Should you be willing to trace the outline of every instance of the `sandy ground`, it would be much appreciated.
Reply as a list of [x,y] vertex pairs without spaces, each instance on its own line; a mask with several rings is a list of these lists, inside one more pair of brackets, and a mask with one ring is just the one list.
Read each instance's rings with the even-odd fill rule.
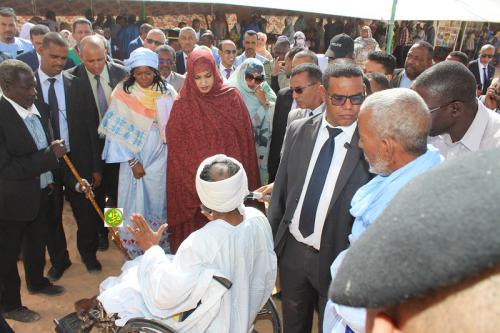
[[[43,333],[54,332],[54,328],[53,319],[60,318],[73,311],[73,306],[74,302],[82,298],[87,298],[97,294],[99,285],[101,281],[110,276],[119,275],[124,259],[119,251],[114,245],[110,244],[110,248],[104,252],[98,252],[98,257],[104,269],[98,274],[89,274],[81,261],[78,253],[76,249],[76,225],[69,205],[66,203],[63,215],[64,224],[72,266],[66,271],[61,279],[55,283],[66,287],[66,293],[57,297],[52,297],[29,294],[26,288],[24,277],[24,271],[21,261],[18,265],[22,283],[22,300],[24,305],[33,310],[39,312],[42,318],[38,322],[27,324],[7,320],[16,333]],[[264,321],[257,324],[257,330],[261,333],[271,333],[272,331],[269,321]],[[46,269],[51,268],[48,263]],[[316,323],[314,332],[317,332]],[[276,305],[280,307],[279,300]]]

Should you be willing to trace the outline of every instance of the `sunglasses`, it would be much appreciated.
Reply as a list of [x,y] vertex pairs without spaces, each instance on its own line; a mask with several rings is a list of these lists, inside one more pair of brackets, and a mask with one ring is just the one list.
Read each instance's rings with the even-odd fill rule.
[[227,55],[232,54],[236,54],[237,52],[237,50],[224,50],[223,53]]
[[162,65],[172,65],[175,63],[172,60],[168,59],[159,59],[159,64]]
[[149,38],[147,38],[146,41],[150,44],[155,44],[157,46],[163,45],[165,43],[163,42],[157,41],[153,39]]
[[255,81],[255,83],[260,84],[263,82],[264,82],[265,78],[264,75],[256,76],[255,77],[251,74],[245,74],[245,79],[248,81]]
[[303,93],[305,89],[312,86],[316,84],[317,83],[313,83],[308,85],[307,85],[304,87],[295,87],[297,88],[290,87],[291,91],[299,95]]
[[349,99],[351,104],[354,105],[361,105],[366,97],[364,93],[359,94],[347,96],[341,95],[337,95],[335,94],[328,97],[331,101],[333,105],[340,106],[344,105],[346,103],[347,99]]
[[479,56],[482,58],[493,58],[493,55],[487,54],[483,54]]
[[453,103],[458,102],[463,102],[459,100],[454,100],[452,101],[451,101],[445,104],[435,108],[429,109],[429,113],[432,113],[438,110],[446,107]]

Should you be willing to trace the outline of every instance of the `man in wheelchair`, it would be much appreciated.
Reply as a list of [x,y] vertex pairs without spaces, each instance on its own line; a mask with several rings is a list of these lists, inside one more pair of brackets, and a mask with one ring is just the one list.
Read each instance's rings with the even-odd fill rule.
[[[97,300],[87,300],[87,311],[78,311],[80,320],[73,320],[72,326],[80,328],[92,326],[84,321],[97,315],[105,312],[101,321],[115,322],[114,331],[130,319],[139,317],[162,322],[177,332],[192,332],[243,333],[251,330],[256,315],[270,297],[275,283],[277,265],[273,245],[271,229],[266,217],[259,210],[242,205],[248,193],[247,177],[242,165],[235,159],[222,155],[215,155],[203,161],[198,169],[196,177],[196,189],[201,202],[202,212],[211,221],[201,229],[193,233],[183,242],[175,255],[168,255],[157,245],[165,226],[154,233],[141,215],[133,215],[130,231],[145,254],[123,264],[121,276],[108,278],[102,282]],[[74,332],[62,321],[56,321],[56,332]]]

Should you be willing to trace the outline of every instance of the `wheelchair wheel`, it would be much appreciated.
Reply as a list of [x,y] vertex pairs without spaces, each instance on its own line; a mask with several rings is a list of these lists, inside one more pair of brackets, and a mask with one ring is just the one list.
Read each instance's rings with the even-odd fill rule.
[[128,321],[123,327],[119,329],[117,333],[176,333],[173,329],[162,323],[158,321],[154,320],[150,320],[142,318],[133,318]]
[[[281,319],[280,319],[278,311],[274,302],[271,297],[264,306],[259,312],[254,322],[254,326],[257,323],[262,324],[267,321],[272,327],[272,333],[281,333],[282,331]],[[253,333],[260,333],[254,328]]]

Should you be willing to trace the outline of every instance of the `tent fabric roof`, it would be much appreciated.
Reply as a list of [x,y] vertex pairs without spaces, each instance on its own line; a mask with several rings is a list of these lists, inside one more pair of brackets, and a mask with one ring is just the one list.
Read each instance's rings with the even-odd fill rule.
[[[245,6],[252,7],[283,10],[354,17],[389,21],[393,0],[362,0],[347,2],[343,0],[314,0],[300,1],[278,0],[271,1],[267,0],[220,0],[216,1],[198,0],[193,3]],[[500,0],[398,0],[395,20],[448,20],[496,22],[500,22]],[[166,0],[146,0],[146,2],[166,2]],[[167,2],[187,2],[176,0],[170,0]],[[142,0],[124,0],[128,1],[144,1]]]

